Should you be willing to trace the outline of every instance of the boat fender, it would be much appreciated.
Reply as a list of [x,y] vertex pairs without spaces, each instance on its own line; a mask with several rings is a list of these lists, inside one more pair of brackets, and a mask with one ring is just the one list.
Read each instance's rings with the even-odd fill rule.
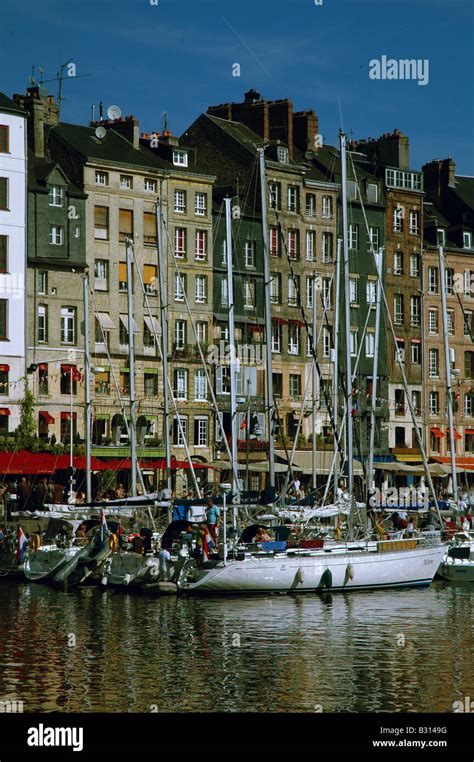
[[301,568],[299,568],[296,574],[296,582],[299,583],[303,583],[305,579],[304,570]]
[[319,586],[323,588],[330,589],[332,586],[332,574],[329,568],[327,568],[323,573],[321,577],[320,584]]
[[353,580],[355,575],[354,568],[352,564],[348,564],[346,568],[345,574],[344,585],[350,580]]
[[33,533],[30,538],[29,541],[29,548],[34,551],[38,550],[40,548],[41,544],[41,539],[39,534]]
[[101,584],[104,586],[107,586],[108,582],[108,580],[107,576],[104,575],[101,580]]
[[127,585],[130,583],[131,579],[131,574],[127,573],[126,575],[125,573],[123,580],[124,580],[124,584]]
[[117,536],[115,533],[111,533],[108,539],[108,543],[109,549],[112,553],[117,552],[119,545]]

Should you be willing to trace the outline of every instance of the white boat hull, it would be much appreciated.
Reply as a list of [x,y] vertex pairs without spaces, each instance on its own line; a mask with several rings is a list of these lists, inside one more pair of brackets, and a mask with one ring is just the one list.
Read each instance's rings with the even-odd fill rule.
[[461,582],[474,582],[474,561],[470,560],[450,559],[441,564],[438,570],[438,574],[443,578],[450,581]]
[[375,549],[350,551],[346,548],[336,548],[298,553],[284,552],[270,556],[266,554],[249,554],[241,561],[230,559],[225,567],[222,561],[212,568],[193,568],[188,564],[183,568],[178,583],[180,590],[187,593],[238,593],[307,592],[329,588],[334,591],[339,591],[398,587],[425,586],[430,584],[444,556],[445,545],[432,545],[408,550],[397,550],[380,553]]
[[55,546],[45,546],[35,551],[29,551],[27,558],[25,560],[23,569],[26,577],[31,581],[37,581],[50,579],[58,572],[60,568],[71,560],[77,555],[81,548],[77,546],[73,546],[60,549]]

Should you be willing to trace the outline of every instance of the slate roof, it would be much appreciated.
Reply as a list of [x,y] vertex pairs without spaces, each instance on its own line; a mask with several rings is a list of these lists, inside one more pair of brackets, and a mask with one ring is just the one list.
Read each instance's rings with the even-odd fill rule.
[[35,156],[32,150],[28,150],[28,190],[40,190],[44,191],[46,188],[46,180],[54,168],[58,167],[65,177],[68,184],[68,189],[69,193],[79,195],[85,197],[83,191],[74,183],[69,179],[63,167],[57,162]]
[[26,111],[2,92],[0,92],[0,112],[4,112],[13,113],[20,115],[26,118],[28,115]]

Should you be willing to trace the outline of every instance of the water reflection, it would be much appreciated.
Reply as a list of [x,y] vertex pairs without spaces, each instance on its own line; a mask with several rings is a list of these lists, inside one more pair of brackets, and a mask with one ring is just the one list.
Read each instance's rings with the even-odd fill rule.
[[64,594],[39,585],[25,585],[2,581],[0,588],[0,640],[1,646],[0,697],[13,696],[24,701],[26,711],[147,712],[154,706],[159,712],[214,711],[312,712],[320,704],[325,712],[426,711],[451,711],[452,701],[474,695],[472,652],[474,590],[437,582],[430,589],[348,594],[205,599],[167,598],[161,599],[86,588]]

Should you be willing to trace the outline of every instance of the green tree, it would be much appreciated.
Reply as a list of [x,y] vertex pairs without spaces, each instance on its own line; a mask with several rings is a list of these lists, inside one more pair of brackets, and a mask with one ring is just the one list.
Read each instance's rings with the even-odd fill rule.
[[16,430],[17,444],[20,448],[27,448],[32,446],[36,438],[36,426],[34,413],[35,405],[34,395],[27,385],[25,385],[25,393],[20,405],[21,412],[19,425]]

